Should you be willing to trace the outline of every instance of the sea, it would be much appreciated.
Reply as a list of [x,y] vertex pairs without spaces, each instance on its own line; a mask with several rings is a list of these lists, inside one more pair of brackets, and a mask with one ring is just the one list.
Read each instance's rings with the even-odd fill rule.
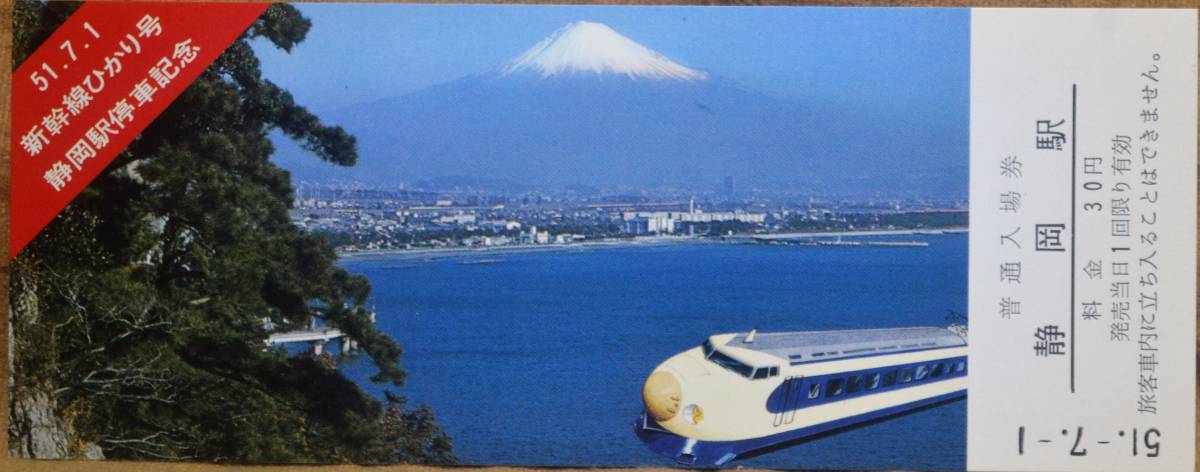
[[[385,387],[432,408],[440,425],[452,438],[456,455],[464,464],[567,466],[673,466],[673,462],[646,449],[634,434],[633,425],[642,408],[640,391],[649,372],[667,357],[700,344],[708,335],[756,329],[760,332],[946,325],[948,313],[967,314],[967,234],[932,234],[870,238],[928,242],[926,247],[791,246],[719,243],[688,243],[566,248],[542,251],[380,255],[342,259],[341,266],[371,280],[378,327],[402,344],[408,378],[402,389],[369,382],[374,366],[366,356],[347,356],[339,368],[371,394],[382,399]],[[958,401],[800,443],[787,448],[729,464],[756,468],[964,470],[966,458],[966,401]]]

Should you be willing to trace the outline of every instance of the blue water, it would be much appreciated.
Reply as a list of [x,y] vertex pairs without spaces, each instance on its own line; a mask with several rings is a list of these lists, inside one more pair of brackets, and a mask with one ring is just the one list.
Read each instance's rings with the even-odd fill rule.
[[[668,466],[671,462],[646,450],[631,430],[641,409],[640,394],[645,376],[663,359],[700,343],[707,335],[757,328],[764,331],[943,325],[948,310],[965,313],[967,301],[967,236],[959,234],[903,237],[930,242],[927,248],[866,248],[701,244],[425,257],[393,256],[343,260],[343,267],[371,278],[379,326],[403,345],[408,379],[400,393],[432,406],[441,425],[453,438],[456,455],[467,464],[603,466]],[[811,441],[734,464],[766,468],[844,468],[965,469],[965,401],[960,401]],[[365,380],[375,369],[368,359],[359,358],[343,363],[343,371],[380,398],[384,389]],[[499,260],[488,264],[461,264],[479,258]]]

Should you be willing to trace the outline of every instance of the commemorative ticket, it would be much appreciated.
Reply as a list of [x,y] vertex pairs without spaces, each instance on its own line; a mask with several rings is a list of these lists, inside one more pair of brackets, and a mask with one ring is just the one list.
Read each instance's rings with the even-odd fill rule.
[[8,308],[8,466],[52,470],[125,461],[225,464],[398,464],[543,467],[638,467],[1025,471],[1196,470],[1197,9],[879,8],[380,3],[68,2],[19,0],[12,5]]

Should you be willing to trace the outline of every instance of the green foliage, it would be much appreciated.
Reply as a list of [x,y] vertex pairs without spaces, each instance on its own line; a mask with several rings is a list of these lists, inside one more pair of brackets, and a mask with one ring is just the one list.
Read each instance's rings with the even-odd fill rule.
[[388,404],[384,418],[385,442],[396,445],[395,460],[402,463],[431,464],[453,463],[454,459],[451,453],[451,441],[437,425],[432,411],[428,406],[422,405],[413,410],[405,410],[406,398],[394,394],[390,392],[385,392]]
[[[289,5],[275,3],[152,124],[14,260],[12,278],[15,396],[26,390],[51,391],[74,437],[101,445],[107,457],[264,462],[453,462],[449,440],[438,430],[427,408],[387,410],[335,369],[311,356],[292,356],[264,346],[264,318],[283,328],[306,326],[314,315],[313,303],[323,305],[325,323],[347,331],[379,369],[373,380],[400,386],[404,380],[400,346],[374,326],[364,305],[371,289],[368,280],[337,267],[334,250],[326,239],[300,230],[290,223],[287,212],[294,195],[288,173],[268,160],[273,151],[267,133],[279,129],[325,161],[352,166],[357,158],[355,139],[340,128],[328,126],[293,101],[292,95],[263,78],[249,42],[260,38],[288,51],[303,40],[311,24]],[[14,6],[14,68],[74,10],[78,4],[21,2]],[[387,417],[402,416],[406,429],[388,429]]]

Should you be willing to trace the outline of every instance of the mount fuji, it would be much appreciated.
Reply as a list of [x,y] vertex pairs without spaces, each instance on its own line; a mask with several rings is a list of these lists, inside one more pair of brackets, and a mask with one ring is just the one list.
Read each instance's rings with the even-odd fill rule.
[[[302,155],[295,145],[280,142],[277,161],[299,179],[312,181],[353,180],[382,184],[462,177],[470,181],[495,180],[540,187],[555,186],[716,188],[724,177],[733,176],[742,187],[865,193],[894,190],[908,193],[950,188],[966,190],[965,142],[939,152],[939,129],[852,112],[833,105],[820,106],[771,97],[709,72],[680,64],[602,24],[582,21],[567,25],[500,68],[400,96],[348,107],[323,116],[326,122],[342,126],[358,137],[360,162],[351,169],[336,168]],[[872,141],[880,132],[896,138],[884,144]]]
[[532,71],[540,74],[542,78],[589,73],[602,76],[608,74],[637,79],[696,81],[707,79],[707,74],[679,65],[664,56],[625,37],[603,24],[580,21],[564,27],[524,53],[503,70],[502,77],[523,71]]

